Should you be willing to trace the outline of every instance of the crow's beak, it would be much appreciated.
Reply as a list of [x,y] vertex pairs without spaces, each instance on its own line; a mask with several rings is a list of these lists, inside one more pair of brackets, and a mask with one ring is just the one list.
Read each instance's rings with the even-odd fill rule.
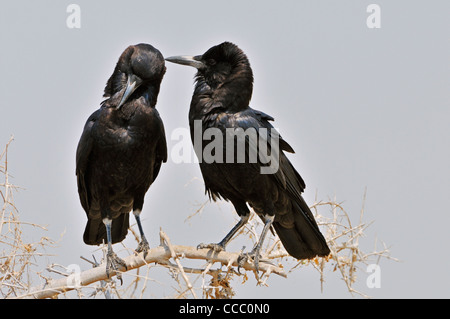
[[121,107],[127,100],[134,91],[141,85],[143,81],[137,76],[133,74],[132,74],[128,76],[127,85],[126,89],[118,106],[117,105],[117,109],[120,109]]
[[174,56],[164,59],[167,61],[174,63],[191,66],[196,68],[197,69],[202,69],[206,66],[205,65],[201,60],[202,56]]

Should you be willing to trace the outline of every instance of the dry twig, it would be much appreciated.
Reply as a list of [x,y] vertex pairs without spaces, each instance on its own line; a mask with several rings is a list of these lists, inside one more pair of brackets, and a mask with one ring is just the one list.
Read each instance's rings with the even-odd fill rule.
[[[178,255],[188,259],[201,259],[220,263],[229,267],[238,267],[237,259],[240,253],[220,252],[213,252],[208,249],[198,249],[194,247],[186,246],[172,245],[166,234],[161,231],[160,236],[162,241],[166,243],[164,246],[159,246],[149,250],[145,260],[142,255],[131,255],[123,259],[127,266],[127,271],[135,269],[151,263],[156,263],[167,266],[169,259],[174,258],[180,271],[185,272],[179,261],[177,263]],[[95,268],[71,275],[68,277],[55,280],[51,280],[43,287],[37,287],[32,289],[27,293],[20,296],[17,298],[34,298],[38,299],[55,297],[57,294],[80,288],[102,280],[108,280],[106,273],[105,265],[103,264]],[[266,272],[274,273],[284,277],[287,276],[282,269],[267,263],[260,262],[259,270]],[[255,271],[254,265],[248,262],[240,267],[246,270]],[[184,273],[183,277],[188,286],[188,290],[192,290],[192,286]],[[72,285],[77,282],[79,286]],[[120,271],[126,271],[123,267]],[[77,276],[76,280],[73,276]]]
[[0,176],[4,177],[0,185],[0,197],[2,202],[0,216],[0,293],[4,298],[13,297],[21,294],[29,288],[31,279],[30,273],[34,263],[35,258],[48,255],[47,254],[37,251],[55,243],[51,240],[43,235],[38,242],[28,242],[23,238],[24,227],[31,227],[46,230],[45,227],[32,223],[20,221],[18,211],[14,203],[14,192],[19,188],[10,182],[10,175],[8,171],[8,149],[13,140],[11,136],[0,156]]
[[[129,287],[121,290],[115,286],[114,280],[107,278],[105,265],[92,262],[94,269],[69,273],[70,268],[54,264],[46,269],[51,272],[56,273],[64,278],[56,279],[44,278],[39,272],[38,275],[46,280],[45,285],[31,288],[30,269],[34,258],[46,255],[39,250],[55,243],[48,238],[42,236],[39,242],[29,243],[24,241],[22,226],[38,228],[42,230],[46,228],[33,223],[21,222],[12,196],[17,187],[9,183],[7,152],[12,137],[0,155],[0,173],[4,178],[4,182],[0,183],[0,197],[3,202],[0,219],[0,242],[3,248],[0,254],[0,292],[4,298],[52,298],[67,291],[76,290],[79,298],[87,296],[83,291],[89,288],[92,292],[87,297],[95,296],[102,291],[108,299],[114,292],[119,298],[133,295],[141,287],[140,297],[142,298],[148,281],[153,280],[149,278],[149,272],[153,264],[160,265],[169,269],[179,286],[176,298],[186,298],[189,293],[195,298],[199,297],[195,289],[201,289],[203,298],[232,298],[235,294],[232,287],[234,276],[241,276],[243,284],[249,280],[246,273],[240,274],[235,269],[238,265],[238,258],[241,252],[213,252],[212,250],[172,244],[168,236],[161,229],[160,234],[161,245],[150,250],[144,260],[142,253],[138,255],[132,254],[124,259],[127,266],[127,272],[147,265],[147,274],[141,275],[138,271]],[[364,194],[363,205],[359,215],[359,221],[355,225],[350,215],[336,199],[327,201],[317,201],[311,208],[319,225],[322,229],[331,250],[330,257],[299,261],[289,256],[276,235],[268,235],[261,253],[259,268],[264,274],[259,277],[252,262],[247,262],[239,268],[254,273],[258,285],[267,286],[267,282],[271,274],[287,277],[284,269],[288,263],[295,263],[288,273],[310,265],[319,272],[322,290],[325,283],[325,270],[338,271],[350,293],[366,297],[367,295],[355,289],[356,275],[363,265],[378,263],[382,259],[398,261],[390,255],[390,249],[383,243],[382,249],[378,250],[376,240],[374,250],[368,253],[362,250],[360,240],[365,236],[365,231],[372,223],[364,222],[364,203],[366,194]],[[233,239],[243,235],[247,240],[257,241],[262,226],[261,221],[253,213],[248,222]],[[205,260],[206,264],[199,267],[188,267],[184,264],[186,260]],[[187,220],[200,213],[207,204],[203,203]],[[217,269],[211,269],[215,263],[221,266]],[[196,287],[196,282],[201,279],[200,287]],[[90,286],[96,282],[100,282],[100,286]],[[211,276],[210,282],[206,281],[206,276]],[[139,237],[131,229],[137,241]],[[329,209],[325,214],[322,209]],[[182,282],[177,276],[181,274]]]

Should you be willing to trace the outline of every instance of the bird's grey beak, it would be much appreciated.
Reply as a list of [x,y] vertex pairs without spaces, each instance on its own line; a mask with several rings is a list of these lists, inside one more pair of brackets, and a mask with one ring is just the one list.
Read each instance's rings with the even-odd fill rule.
[[194,67],[197,69],[201,69],[205,67],[205,65],[201,60],[201,56],[173,56],[165,59],[167,61],[174,63],[190,66]]
[[118,106],[117,105],[117,109],[120,109],[121,107],[127,100],[134,91],[141,85],[143,81],[137,76],[133,74],[132,74],[128,76],[127,85],[126,89]]

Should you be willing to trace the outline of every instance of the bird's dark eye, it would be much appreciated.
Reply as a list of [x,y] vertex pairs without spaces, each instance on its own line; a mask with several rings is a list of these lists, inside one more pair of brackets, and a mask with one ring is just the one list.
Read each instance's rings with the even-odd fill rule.
[[216,64],[216,60],[212,59],[208,59],[207,62],[208,65],[213,66]]

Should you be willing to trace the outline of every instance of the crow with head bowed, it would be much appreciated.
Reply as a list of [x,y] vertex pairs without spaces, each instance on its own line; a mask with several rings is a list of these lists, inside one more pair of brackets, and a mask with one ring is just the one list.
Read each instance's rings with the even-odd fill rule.
[[[283,152],[294,152],[290,145],[280,137],[278,133],[269,122],[274,120],[271,116],[249,107],[253,86],[253,74],[247,57],[242,50],[232,43],[225,42],[207,50],[204,54],[196,56],[175,56],[166,58],[167,61],[197,68],[195,87],[189,110],[189,121],[192,139],[197,156],[202,156],[208,143],[202,139],[200,148],[195,145],[196,136],[202,136],[206,130],[213,128],[223,134],[223,150],[219,150],[224,160],[200,161],[200,167],[205,184],[206,191],[213,200],[221,198],[231,202],[241,219],[219,243],[207,244],[200,244],[198,248],[208,248],[217,251],[223,250],[232,237],[247,223],[250,213],[248,204],[265,223],[259,240],[250,253],[243,254],[241,262],[253,258],[257,270],[260,257],[260,250],[266,235],[269,229],[275,230],[288,253],[298,259],[308,259],[317,256],[327,256],[330,252],[327,243],[302,195],[306,184]],[[256,139],[249,134],[242,139],[245,144],[245,152],[244,161],[239,161],[239,149],[234,144],[231,158],[227,137],[231,130],[256,131]],[[261,142],[267,142],[266,149],[270,151],[273,160],[278,163],[277,168],[269,173],[262,173],[264,168],[268,169],[268,159],[258,155],[257,160],[250,160],[251,151],[261,146]],[[202,132],[194,132],[199,126]],[[265,153],[258,150],[259,155]]]
[[[124,261],[115,254],[111,245],[122,241],[126,237],[129,226],[129,213],[133,211],[140,233],[141,240],[136,250],[137,254],[143,251],[144,259],[150,247],[144,233],[140,217],[146,192],[157,177],[163,162],[167,162],[167,148],[163,123],[155,107],[160,89],[160,85],[166,70],[164,58],[158,50],[149,44],[136,44],[128,47],[121,55],[112,75],[107,82],[104,92],[105,100],[101,103],[101,107],[88,118],[78,145],[76,156],[76,171],[79,197],[88,219],[83,238],[87,245],[97,245],[107,242],[106,271],[109,277],[112,271],[118,271],[121,266],[126,268]],[[116,274],[120,280],[120,272]]]

